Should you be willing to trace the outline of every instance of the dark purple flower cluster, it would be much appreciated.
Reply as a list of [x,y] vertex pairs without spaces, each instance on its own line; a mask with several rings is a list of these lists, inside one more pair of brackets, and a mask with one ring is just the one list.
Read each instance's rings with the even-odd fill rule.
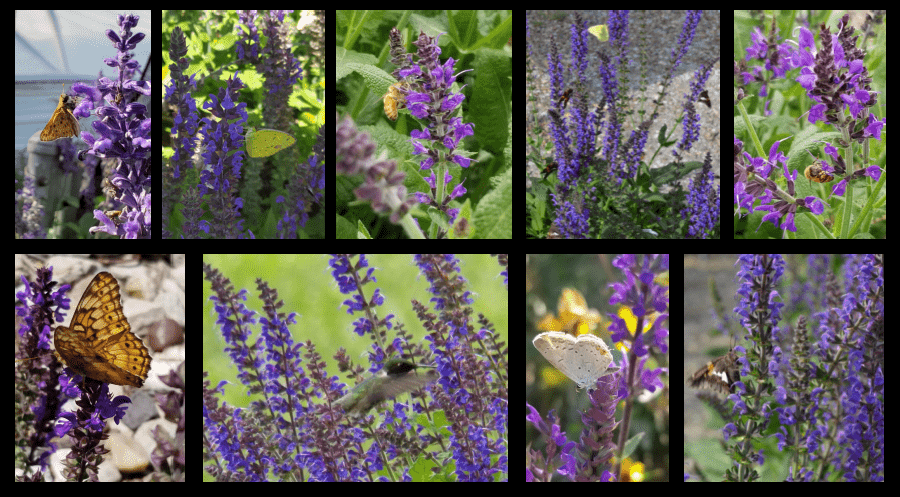
[[[831,187],[830,196],[846,196],[845,208],[853,208],[853,188],[847,188],[849,182],[866,177],[879,181],[882,169],[871,161],[872,140],[879,140],[887,118],[879,119],[872,112],[879,96],[872,88],[872,79],[864,62],[866,51],[858,45],[859,35],[854,36],[855,28],[848,26],[849,16],[842,17],[837,35],[822,23],[819,30],[821,49],[817,47],[813,32],[800,26],[796,42],[777,44],[774,22],[768,38],[758,29],[752,34],[752,44],[747,50],[747,60],[759,60],[765,64],[748,69],[746,61],[735,62],[734,68],[738,89],[738,108],[744,111],[743,99],[749,94],[744,85],[759,83],[758,97],[768,97],[773,80],[792,78],[806,90],[806,95],[811,101],[807,118],[810,123],[822,122],[832,126],[832,131],[818,140],[804,132],[804,141],[796,140],[787,155],[778,152],[778,147],[786,138],[776,141],[769,151],[768,158],[751,156],[735,134],[734,141],[734,199],[736,215],[743,208],[745,216],[760,211],[766,213],[761,221],[769,221],[781,230],[796,232],[795,215],[799,213],[821,214],[825,212],[824,202],[814,194],[798,196],[795,186],[802,160],[809,160],[806,155],[823,143],[822,150],[831,160],[818,160],[816,154],[804,173],[810,183],[829,183],[837,178],[839,182]],[[862,30],[868,35],[869,23],[879,23],[877,17],[870,17]],[[846,229],[839,237],[853,236]],[[870,193],[877,195],[881,189],[873,188]],[[788,75],[795,69],[799,69],[799,75]],[[846,220],[856,216],[846,211]],[[758,156],[764,155],[757,144]],[[749,132],[755,135],[755,129],[749,126]]]

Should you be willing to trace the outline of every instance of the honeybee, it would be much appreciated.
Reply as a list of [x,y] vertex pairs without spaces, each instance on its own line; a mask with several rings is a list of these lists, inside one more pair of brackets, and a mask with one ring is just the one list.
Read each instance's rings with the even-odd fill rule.
[[565,108],[568,102],[572,92],[572,89],[567,89],[564,93],[559,99],[558,102],[558,106],[561,102],[563,105],[562,109],[566,109]]
[[117,225],[121,224],[125,221],[120,218],[122,211],[120,210],[114,210],[110,211],[104,211],[104,213],[113,223]]
[[406,83],[398,82],[391,86],[386,94],[382,98],[384,102],[384,110],[387,117],[392,121],[396,121],[398,117],[398,108],[403,108],[405,103],[405,96],[404,92],[408,87]]
[[121,190],[112,183],[109,178],[105,178],[102,184],[102,188],[105,194],[109,197],[116,197],[121,194]]
[[805,175],[811,182],[814,181],[818,183],[824,183],[832,181],[835,177],[823,170],[821,166],[816,163],[813,163],[805,169]]

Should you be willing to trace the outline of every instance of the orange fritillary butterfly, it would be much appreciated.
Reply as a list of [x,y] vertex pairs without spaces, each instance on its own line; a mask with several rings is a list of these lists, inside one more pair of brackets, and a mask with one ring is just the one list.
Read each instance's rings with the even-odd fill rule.
[[141,387],[149,372],[151,359],[147,349],[139,338],[134,334],[123,312],[118,282],[109,272],[101,272],[95,276],[84,293],[74,312],[69,327],[59,326],[54,333],[56,353],[67,366],[78,374],[103,382]]

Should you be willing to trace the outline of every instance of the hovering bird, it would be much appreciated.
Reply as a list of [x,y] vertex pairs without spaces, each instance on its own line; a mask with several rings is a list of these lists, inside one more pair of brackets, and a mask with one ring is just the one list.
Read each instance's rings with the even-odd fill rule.
[[[342,406],[347,413],[361,415],[367,413],[374,406],[386,400],[392,399],[402,394],[414,391],[437,379],[439,375],[433,366],[422,365],[399,359],[392,359],[387,361],[381,371],[366,379],[337,401],[338,405]],[[423,371],[416,368],[429,368]]]

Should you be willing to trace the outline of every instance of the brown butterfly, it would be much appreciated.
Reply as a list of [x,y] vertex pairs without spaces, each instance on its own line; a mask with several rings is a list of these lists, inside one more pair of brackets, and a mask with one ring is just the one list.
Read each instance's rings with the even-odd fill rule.
[[699,94],[698,101],[703,103],[707,105],[707,106],[711,108],[711,102],[708,95],[708,91],[704,90]]
[[77,98],[61,93],[58,105],[49,121],[41,133],[40,137],[41,141],[52,141],[64,137],[76,136],[80,130],[78,122],[72,112],[75,108],[77,104]]

